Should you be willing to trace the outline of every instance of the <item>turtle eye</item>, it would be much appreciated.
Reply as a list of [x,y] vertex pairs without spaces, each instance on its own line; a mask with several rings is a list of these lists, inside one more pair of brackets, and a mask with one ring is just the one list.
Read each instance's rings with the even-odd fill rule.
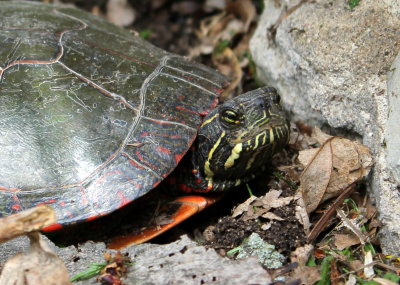
[[240,114],[233,110],[229,109],[225,110],[224,109],[221,113],[221,118],[223,121],[224,122],[229,124],[230,125],[239,125],[241,122],[242,117]]
[[272,100],[274,103],[279,104],[281,99],[279,94],[276,92],[274,92],[272,96]]

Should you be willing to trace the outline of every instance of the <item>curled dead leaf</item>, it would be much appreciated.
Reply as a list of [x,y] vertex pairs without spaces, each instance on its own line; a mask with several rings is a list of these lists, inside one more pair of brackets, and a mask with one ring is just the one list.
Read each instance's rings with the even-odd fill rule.
[[216,54],[213,58],[213,63],[221,73],[227,76],[231,79],[228,87],[226,88],[221,96],[222,100],[226,99],[241,82],[243,76],[243,72],[239,61],[235,53],[228,47],[223,49],[222,53]]
[[273,213],[269,212],[266,213],[262,215],[261,216],[261,217],[266,218],[270,220],[274,220],[283,221],[284,219]]
[[367,175],[371,169],[372,165],[372,157],[369,148],[358,142],[339,137],[331,137],[326,140],[320,148],[307,150],[299,152],[299,159],[302,164],[306,166],[300,178],[300,186],[299,191],[301,191],[306,207],[308,214],[317,208],[319,204],[331,198],[339,196],[343,189]]
[[355,235],[351,233],[347,234],[334,234],[335,239],[334,244],[337,250],[342,250],[350,246],[360,244],[360,239]]
[[256,15],[256,10],[251,0],[242,0],[240,1],[229,1],[224,10],[218,14],[212,16],[205,19],[200,23],[200,27],[196,34],[200,41],[200,44],[194,48],[189,53],[189,57],[196,57],[201,54],[211,54],[216,48],[221,41],[226,41],[230,42],[237,34],[244,34],[249,30],[250,26]]
[[279,208],[290,204],[294,199],[294,197],[280,197],[282,191],[275,190],[271,190],[261,197],[252,196],[246,200],[246,201],[235,208],[232,216],[235,217],[242,215],[242,220],[251,220],[260,217],[266,218],[272,220],[284,220],[273,213],[268,213],[272,209]]
[[247,199],[247,200],[236,207],[233,211],[232,217],[236,217],[241,215],[245,212],[246,212],[249,206],[253,201],[257,199],[257,197],[255,196],[251,196],[251,197]]

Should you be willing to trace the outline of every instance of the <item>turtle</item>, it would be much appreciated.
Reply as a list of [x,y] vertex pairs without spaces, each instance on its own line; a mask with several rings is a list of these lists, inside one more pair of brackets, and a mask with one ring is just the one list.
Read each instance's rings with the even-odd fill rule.
[[[176,189],[186,194],[197,193],[224,192],[249,181],[259,174],[274,154],[285,146],[289,137],[289,125],[275,88],[264,87],[245,93],[224,102],[218,102],[229,81],[226,77],[213,69],[167,52],[148,43],[135,33],[114,25],[101,18],[75,8],[41,3],[20,1],[14,2],[0,1],[0,10],[0,163],[0,215],[5,216],[42,204],[48,204],[56,210],[57,222],[46,230],[56,230],[68,225],[89,221],[117,210],[144,195],[165,180]],[[198,204],[198,198],[182,198]]]

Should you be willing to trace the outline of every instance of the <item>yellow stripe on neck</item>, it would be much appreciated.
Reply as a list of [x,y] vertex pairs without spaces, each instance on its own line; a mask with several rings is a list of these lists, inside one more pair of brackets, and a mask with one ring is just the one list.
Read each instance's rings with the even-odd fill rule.
[[234,161],[238,158],[239,158],[240,154],[242,150],[242,143],[238,143],[240,144],[236,144],[232,150],[231,154],[226,161],[224,165],[225,169],[227,169],[233,166],[234,165]]
[[208,154],[208,156],[207,161],[206,161],[204,166],[204,170],[206,177],[206,178],[210,178],[214,176],[214,174],[210,167],[210,161],[212,158],[214,152],[219,145],[222,139],[226,134],[225,132],[222,132],[220,136],[216,142],[210,150]]

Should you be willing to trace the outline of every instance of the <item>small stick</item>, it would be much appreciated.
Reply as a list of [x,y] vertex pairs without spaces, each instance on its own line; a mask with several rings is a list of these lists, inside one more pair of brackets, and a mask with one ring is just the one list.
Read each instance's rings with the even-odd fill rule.
[[47,226],[54,224],[56,221],[56,216],[53,208],[47,205],[42,205],[8,216],[0,219],[0,244],[6,241],[14,238],[18,236],[27,234],[34,231],[38,231]]
[[356,182],[360,179],[358,179],[345,188],[341,195],[339,196],[331,206],[318,221],[307,237],[308,242],[310,242],[314,241],[326,226],[326,225],[329,220],[334,214],[337,209],[343,204],[344,200],[350,196],[353,192],[355,190],[355,186]]

